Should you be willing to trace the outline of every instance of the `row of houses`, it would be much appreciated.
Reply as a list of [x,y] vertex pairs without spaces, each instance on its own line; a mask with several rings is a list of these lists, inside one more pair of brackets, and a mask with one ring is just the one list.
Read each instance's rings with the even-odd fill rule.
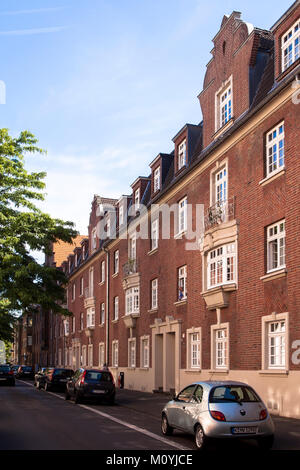
[[92,203],[87,236],[78,238],[63,260],[58,255],[61,244],[53,245],[53,255],[45,261],[64,270],[70,280],[66,290],[67,306],[72,315],[66,319],[43,311],[34,320],[32,348],[35,352],[33,362],[41,365],[54,364],[75,368],[83,366],[100,367],[106,362],[117,380],[122,371],[126,388],[147,391],[178,391],[193,380],[239,380],[251,383],[265,400],[272,413],[300,417],[300,299],[299,273],[300,267],[300,162],[299,158],[300,116],[300,49],[300,4],[297,0],[269,30],[262,30],[242,20],[239,11],[224,16],[219,30],[213,39],[212,57],[208,64],[199,99],[203,118],[199,124],[185,124],[172,139],[174,147],[172,153],[160,153],[151,161],[149,175],[136,177],[128,195],[113,199],[95,195]]

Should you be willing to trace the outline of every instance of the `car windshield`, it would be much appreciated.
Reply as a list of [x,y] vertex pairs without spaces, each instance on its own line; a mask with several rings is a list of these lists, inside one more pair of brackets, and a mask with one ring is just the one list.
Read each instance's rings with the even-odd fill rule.
[[91,371],[87,371],[85,378],[85,380],[89,381],[102,382],[112,382],[112,380],[111,376],[109,372]]
[[0,365],[0,371],[3,372],[8,372],[10,371],[10,367],[5,365]]
[[227,385],[219,386],[211,390],[209,398],[210,403],[235,402],[259,402],[260,400],[256,393],[255,393],[253,389],[247,386]]
[[72,370],[68,369],[55,369],[53,373],[53,376],[60,376],[69,377],[73,375],[74,374]]

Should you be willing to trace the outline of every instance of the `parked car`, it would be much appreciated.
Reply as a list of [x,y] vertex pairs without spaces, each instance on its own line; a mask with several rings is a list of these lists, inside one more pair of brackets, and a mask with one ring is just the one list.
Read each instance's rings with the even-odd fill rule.
[[0,366],[0,383],[7,384],[13,386],[15,385],[15,378],[10,366],[5,364],[1,365]]
[[65,396],[66,401],[73,397],[75,403],[79,403],[85,399],[89,399],[100,402],[105,401],[112,405],[114,405],[116,388],[113,377],[110,371],[106,370],[85,369],[81,368],[75,372],[74,376],[67,381]]
[[193,434],[195,438],[196,447],[202,450],[206,445],[210,438],[222,438],[235,439],[239,438],[256,439],[260,448],[267,449],[272,448],[274,437],[274,425],[265,405],[253,388],[243,382],[215,381],[195,382],[184,388],[180,393],[167,403],[162,412],[161,430],[164,435],[171,435],[174,428]]
[[46,367],[41,367],[37,372],[34,377],[34,385],[38,388],[42,387],[41,386],[41,381],[42,381],[44,376],[47,369]]
[[67,380],[74,375],[74,371],[70,369],[64,368],[47,368],[44,374],[40,376],[39,381],[39,388],[43,388],[47,391],[52,390],[58,390],[65,391]]
[[32,367],[30,366],[25,366],[23,365],[19,367],[16,374],[16,378],[26,378],[33,379],[34,377],[34,372]]
[[21,365],[13,365],[12,364],[11,369],[13,372],[14,376],[16,375],[18,370],[20,366]]

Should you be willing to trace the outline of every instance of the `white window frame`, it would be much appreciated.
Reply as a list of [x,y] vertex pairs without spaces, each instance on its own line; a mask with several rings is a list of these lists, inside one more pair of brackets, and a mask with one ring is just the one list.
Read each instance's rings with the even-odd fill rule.
[[281,41],[282,59],[282,72],[288,69],[300,56],[300,18],[298,18],[291,28],[283,34]]
[[140,206],[140,188],[137,188],[135,191],[134,195],[134,199],[135,209],[138,210]]
[[191,328],[186,331],[187,343],[187,370],[201,370],[202,350],[202,332],[201,328]]
[[101,278],[100,283],[104,283],[105,281],[105,262],[104,259],[101,263]]
[[158,307],[158,278],[156,278],[151,281],[151,310],[156,310]]
[[99,367],[103,367],[103,366],[105,362],[105,346],[104,342],[100,342],[102,343],[99,343]]
[[103,301],[100,305],[100,324],[103,325],[105,324],[105,304]]
[[92,251],[95,251],[97,247],[97,233],[96,226],[92,231]]
[[93,344],[89,344],[88,347],[88,352],[87,363],[88,367],[93,367]]
[[178,297],[177,301],[183,301],[187,299],[187,264],[183,266],[179,267],[177,273],[177,281]]
[[148,369],[150,366],[150,340],[149,336],[142,336],[140,339],[140,352],[141,350],[140,357],[141,355],[140,360],[141,368]]
[[119,316],[119,298],[120,297],[116,296],[114,298],[114,319],[115,321],[118,320]]
[[82,276],[80,279],[80,296],[82,296],[84,291],[84,279]]
[[232,242],[215,248],[211,250],[207,253],[207,289],[211,289],[221,285],[232,284],[237,284],[237,247],[236,242]]
[[151,250],[154,250],[158,248],[159,232],[159,218],[157,217],[156,219],[151,222]]
[[154,170],[153,179],[153,192],[155,193],[160,190],[160,186],[161,182],[160,181],[161,177],[160,166],[159,166]]
[[80,331],[83,331],[84,329],[84,314],[82,311],[80,314]]
[[125,313],[126,315],[133,314],[139,314],[139,298],[140,292],[139,286],[135,286],[126,290],[125,295]]
[[84,344],[84,346],[82,346],[81,364],[83,366],[87,366],[87,348]]
[[136,258],[136,232],[129,237],[129,257],[131,260],[135,260]]
[[118,367],[119,357],[119,344],[118,340],[113,340],[112,343],[112,366],[114,367]]
[[119,208],[119,227],[123,225],[124,223],[124,209],[123,205],[120,205]]
[[184,233],[187,229],[187,198],[185,195],[185,197],[181,199],[178,203],[178,234]]
[[283,121],[266,133],[266,178],[282,170],[285,166],[285,147],[284,149],[285,143],[284,121]]
[[95,308],[93,307],[91,307],[87,309],[87,315],[86,313],[87,318],[86,325],[87,323],[87,328],[90,328],[95,326]]
[[233,92],[232,75],[223,84],[221,88],[216,92],[215,97],[215,130],[216,132],[228,123],[232,119],[233,115]]
[[[275,372],[285,372],[289,370],[289,312],[279,313],[275,313],[275,312],[270,315],[264,316],[262,318],[262,370],[270,370]],[[284,323],[284,330],[280,328],[276,331],[271,331],[271,325],[280,324]],[[271,360],[271,356],[276,358],[273,364]],[[278,351],[281,347],[283,349],[279,354]],[[276,356],[273,355],[274,351]],[[273,349],[271,348],[275,348],[275,351]]]
[[178,146],[178,171],[186,165],[186,139],[184,139]]
[[73,282],[72,287],[72,301],[74,301],[76,297],[76,284],[77,283]]
[[229,370],[229,323],[222,323],[224,324],[211,325],[211,350],[212,370]]
[[128,341],[128,368],[135,368],[136,366],[136,338],[129,338]]
[[114,253],[114,274],[117,274],[119,271],[119,250],[116,250]]
[[285,219],[278,222],[267,227],[267,273],[269,273],[285,268],[286,264],[285,263]]

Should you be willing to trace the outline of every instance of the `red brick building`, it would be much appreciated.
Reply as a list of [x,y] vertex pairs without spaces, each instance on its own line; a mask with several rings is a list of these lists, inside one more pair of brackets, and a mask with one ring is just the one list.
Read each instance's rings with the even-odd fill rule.
[[[131,186],[132,192],[115,200],[94,196],[89,223],[89,235],[61,265],[69,275],[68,308],[74,315],[68,319],[55,319],[56,326],[52,325],[55,363],[74,367],[86,366],[99,367],[106,361],[117,378],[120,372],[125,373],[125,387],[141,390],[179,390],[194,379],[235,379],[251,383],[263,397],[273,413],[300,417],[299,393],[300,373],[300,298],[299,276],[300,258],[300,159],[300,93],[296,83],[300,73],[300,4],[297,0],[269,31],[259,29],[243,21],[237,11],[223,18],[220,29],[213,39],[212,58],[208,64],[202,91],[198,96],[204,120],[198,125],[185,124],[173,139],[174,152],[158,154],[150,164],[151,175],[137,178]],[[102,228],[109,235],[105,240],[101,233]],[[195,237],[190,239],[191,230],[195,231]],[[170,238],[164,233],[170,227]]]

